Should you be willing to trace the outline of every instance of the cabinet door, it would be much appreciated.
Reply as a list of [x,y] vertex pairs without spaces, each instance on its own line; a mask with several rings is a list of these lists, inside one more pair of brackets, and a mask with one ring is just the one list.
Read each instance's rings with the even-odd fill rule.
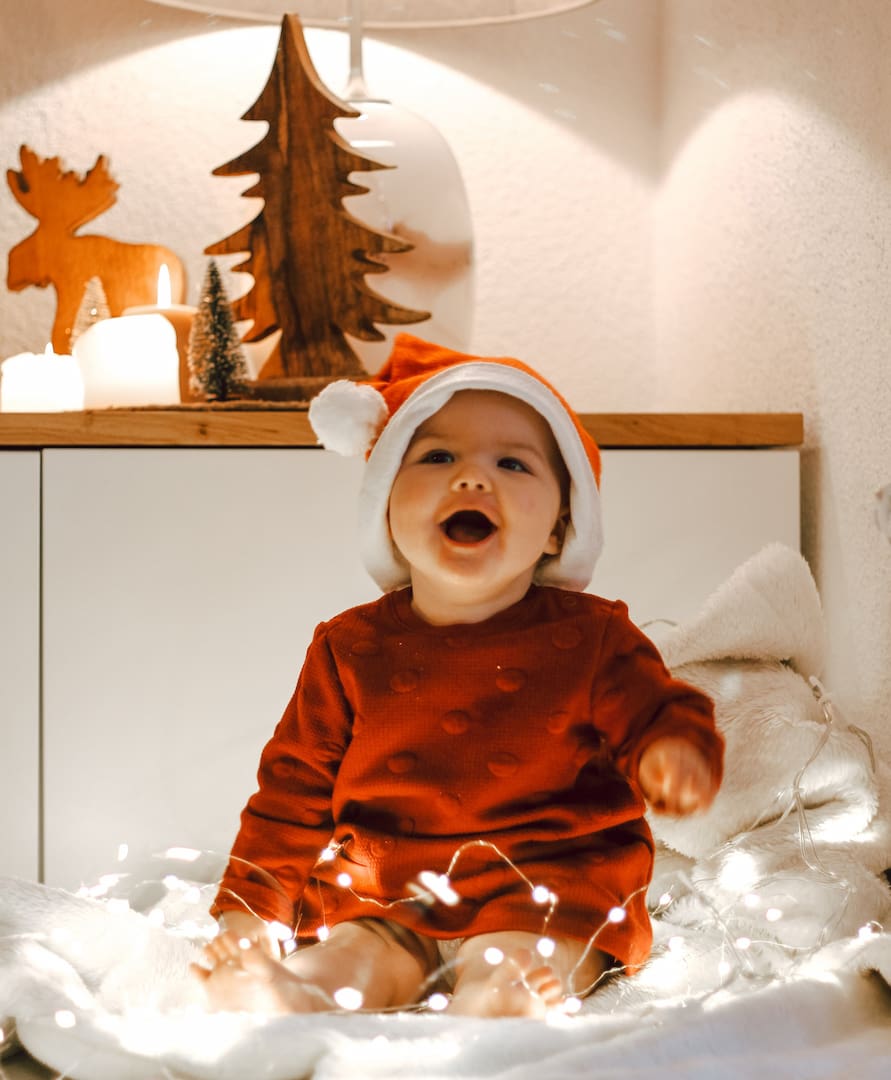
[[0,725],[2,772],[0,787],[0,873],[36,880],[39,876],[40,708],[40,456],[38,452],[0,452],[0,564],[3,568],[3,600],[0,621]]
[[378,595],[355,555],[355,509],[360,463],[315,450],[83,450],[46,451],[44,467],[45,695],[45,853],[47,882],[71,888],[114,869],[119,844],[148,855],[175,844],[228,852],[242,806],[254,787],[258,756],[290,696],[314,626],[335,611]]
[[792,449],[682,450],[611,450],[603,453],[602,495],[605,543],[590,589],[599,595],[626,600],[632,618],[640,625],[653,620],[681,621],[696,614],[704,601],[736,568],[770,542],[781,542],[798,551],[800,543],[799,453]]

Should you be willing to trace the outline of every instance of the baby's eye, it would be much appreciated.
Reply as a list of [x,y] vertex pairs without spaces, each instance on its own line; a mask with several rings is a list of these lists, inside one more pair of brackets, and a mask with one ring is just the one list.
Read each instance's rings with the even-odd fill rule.
[[504,457],[498,460],[498,467],[509,471],[522,472],[528,473],[530,470],[521,460],[514,457]]
[[438,464],[446,464],[455,461],[452,453],[444,449],[434,449],[424,453],[420,460],[421,463]]

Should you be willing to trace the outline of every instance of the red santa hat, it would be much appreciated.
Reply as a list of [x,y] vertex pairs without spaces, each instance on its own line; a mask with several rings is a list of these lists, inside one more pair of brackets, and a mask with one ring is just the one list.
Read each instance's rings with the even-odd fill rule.
[[549,424],[570,477],[569,520],[560,554],[542,561],[535,579],[540,583],[580,591],[588,585],[603,544],[599,493],[600,457],[598,447],[562,396],[534,370],[516,359],[472,357],[403,333],[398,335],[389,359],[377,375],[364,383],[342,380],[330,384],[310,403],[309,420],[322,446],[346,456],[366,454],[367,461],[359,497],[358,517],[361,552],[367,570],[384,592],[409,585],[409,569],[391,540],[387,514],[391,487],[417,427],[439,410],[456,392],[473,389],[495,391],[515,397],[534,408]]

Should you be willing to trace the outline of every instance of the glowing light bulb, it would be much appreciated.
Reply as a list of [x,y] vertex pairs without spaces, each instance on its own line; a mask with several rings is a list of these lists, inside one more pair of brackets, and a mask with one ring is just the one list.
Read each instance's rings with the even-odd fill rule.
[[610,909],[607,915],[607,919],[610,923],[617,924],[624,922],[627,916],[625,909],[617,906]]
[[732,965],[726,960],[721,960],[718,965],[718,972],[721,977],[725,977],[731,973]]
[[455,906],[460,903],[460,895],[452,888],[449,878],[445,875],[439,875],[432,871],[426,870],[419,873],[418,880],[422,886],[430,892],[437,899],[448,906]]
[[195,862],[201,857],[201,851],[196,849],[184,847],[170,847],[164,853],[164,857],[174,860],[178,860],[188,862]]
[[758,864],[753,856],[747,852],[735,851],[730,853],[719,873],[719,884],[724,890],[738,895],[751,892],[754,886],[759,882],[760,876]]
[[750,938],[743,936],[736,939],[735,944],[738,949],[742,951],[749,949],[752,943]]
[[318,928],[317,933],[318,940],[322,942],[326,941],[330,936],[330,927],[323,925]]
[[670,905],[673,898],[670,892],[664,892],[659,898],[658,902],[659,906],[664,907]]
[[546,886],[540,885],[536,885],[532,890],[532,898],[535,903],[542,905],[548,903],[551,897],[550,891]]
[[562,1011],[568,1015],[573,1015],[579,1012],[582,1007],[582,1001],[578,997],[570,996],[565,999],[562,1004]]
[[536,950],[543,958],[549,958],[553,956],[556,948],[555,942],[551,939],[546,937],[541,937],[536,944]]
[[761,899],[755,893],[749,893],[743,897],[745,906],[750,909],[754,909],[761,906]]
[[333,862],[336,856],[338,850],[337,845],[330,841],[329,843],[320,853],[318,857],[318,862],[323,863]]
[[427,1004],[430,1009],[438,1012],[443,1011],[448,1007],[449,1001],[448,997],[444,994],[440,993],[434,993],[427,999]]
[[342,888],[349,888],[352,884],[352,878],[350,874],[346,872],[343,872],[337,875],[336,884]]
[[484,958],[487,963],[494,967],[503,962],[504,958],[504,953],[496,947],[488,947],[484,953]]
[[771,907],[765,911],[765,919],[770,922],[775,922],[779,920],[783,917],[783,910],[776,907]]
[[76,1016],[69,1010],[63,1009],[55,1012],[54,1017],[55,1022],[60,1028],[67,1029],[75,1027],[76,1023]]
[[252,947],[252,943],[250,939],[245,937],[243,937],[238,940],[238,944],[239,948],[243,950],[247,950]]
[[334,992],[333,996],[334,1000],[339,1007],[349,1011],[354,1011],[360,1008],[364,1001],[364,996],[358,989],[348,986],[340,988]]

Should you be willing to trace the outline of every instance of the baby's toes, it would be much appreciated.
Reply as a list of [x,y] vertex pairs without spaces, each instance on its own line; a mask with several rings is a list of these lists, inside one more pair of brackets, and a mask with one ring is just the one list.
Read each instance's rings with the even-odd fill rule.
[[549,1006],[557,1005],[563,1000],[564,994],[563,984],[554,970],[550,966],[544,965],[527,972],[524,976],[524,980],[528,988],[537,995]]

